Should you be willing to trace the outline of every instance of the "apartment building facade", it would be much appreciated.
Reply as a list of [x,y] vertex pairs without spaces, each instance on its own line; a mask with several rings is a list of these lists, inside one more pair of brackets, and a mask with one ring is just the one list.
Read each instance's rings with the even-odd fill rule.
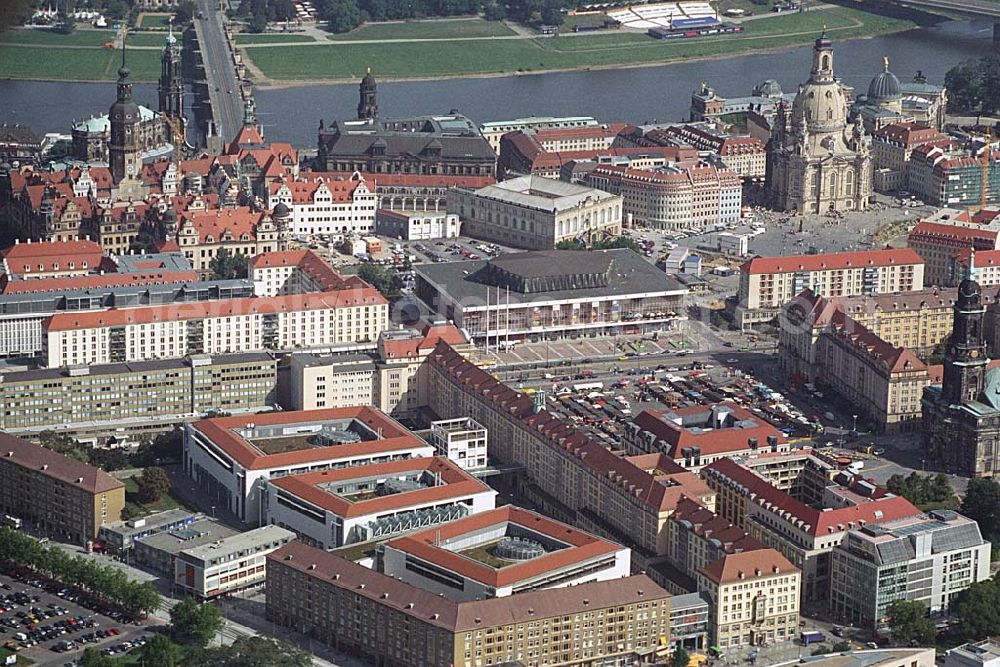
[[855,252],[754,258],[740,266],[740,278],[735,313],[737,324],[746,329],[774,318],[781,307],[807,288],[820,295],[831,297],[903,292],[919,290],[924,287],[924,261],[917,252],[908,248]]
[[976,251],[991,251],[1000,249],[1000,223],[993,223],[998,213],[997,209],[986,209],[977,213],[950,208],[945,208],[922,220],[912,228],[908,236],[907,245],[918,253],[925,262],[925,284],[929,286],[947,286],[956,287],[963,277],[954,275],[952,268],[955,255],[972,249]]
[[714,509],[714,493],[696,476],[660,453],[621,458],[581,431],[543,409],[537,410],[529,397],[510,389],[442,342],[429,357],[429,408],[444,419],[468,415],[491,433],[490,455],[502,463],[516,463],[526,467],[527,477],[519,483],[519,492],[546,510],[546,514],[631,547],[635,568],[642,568],[654,555],[667,553],[667,522],[683,494],[710,509]]
[[801,594],[803,602],[826,602],[830,595],[832,567],[832,550],[843,541],[848,531],[867,525],[921,514],[919,510],[904,498],[888,494],[885,490],[863,481],[852,481],[852,487],[828,486],[821,501],[808,504],[775,487],[762,477],[731,459],[722,459],[709,466],[701,473],[707,484],[718,494],[717,507],[720,515],[743,528],[751,537],[778,551],[802,572]]
[[0,513],[20,519],[38,531],[81,546],[97,538],[102,525],[120,522],[125,502],[125,489],[123,483],[99,469],[22,439],[0,431]]
[[710,634],[712,643],[722,649],[733,649],[746,646],[769,645],[791,640],[799,632],[799,592],[802,574],[776,549],[762,549],[753,551],[729,554],[698,570],[698,589],[705,592],[711,603]]
[[336,648],[388,667],[409,667],[415,663],[429,667],[470,667],[518,660],[527,667],[559,667],[584,664],[617,665],[634,661],[637,651],[669,645],[669,595],[644,575],[468,602],[455,602],[318,549],[294,542],[269,555],[266,618],[287,628],[305,628],[309,635]]
[[223,301],[71,313],[56,313],[43,323],[44,341],[42,355],[49,367],[83,364],[102,364],[182,357],[191,354],[228,354],[236,351],[285,350],[349,345],[371,348],[388,323],[388,301],[373,288],[366,285],[329,292],[235,299]]
[[276,403],[277,365],[275,358],[266,352],[227,355],[193,355],[179,359],[18,371],[0,375],[0,430],[32,438],[46,429],[69,435],[82,442],[97,445],[130,443],[143,436],[170,430],[177,425],[216,411],[237,414],[253,413],[272,409]]
[[700,162],[695,164],[684,163],[655,170],[649,170],[613,165],[599,165],[586,175],[585,181],[588,185],[622,197],[624,215],[631,223],[668,230],[689,229],[701,230],[712,225],[737,223],[740,219],[742,202],[742,187],[739,174],[728,168]]
[[897,122],[878,128],[872,135],[873,175],[873,184],[876,191],[884,193],[907,189],[908,183],[908,171],[910,158],[913,150],[926,144],[945,145],[950,143],[950,138],[935,128],[919,125],[914,122]]

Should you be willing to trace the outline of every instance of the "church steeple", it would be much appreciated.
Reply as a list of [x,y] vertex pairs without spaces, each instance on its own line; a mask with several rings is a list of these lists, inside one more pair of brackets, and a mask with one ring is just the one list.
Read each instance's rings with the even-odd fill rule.
[[161,72],[158,85],[158,109],[160,113],[175,119],[183,119],[183,103],[184,89],[181,68],[181,51],[177,39],[174,35],[171,21],[168,36],[161,57]]
[[141,164],[141,155],[138,143],[138,128],[140,121],[139,107],[132,97],[132,85],[129,79],[130,72],[126,65],[126,47],[123,39],[121,67],[118,71],[119,77],[117,84],[117,99],[109,110],[110,134],[108,146],[109,154],[109,165],[113,180],[116,184],[124,179],[138,177]]
[[365,76],[360,83],[359,92],[359,102],[357,110],[357,116],[359,120],[373,120],[378,116],[377,93],[377,83],[369,66]]
[[810,81],[816,83],[830,82],[834,80],[833,67],[833,45],[831,40],[827,36],[825,27],[820,37],[815,41],[813,55]]
[[950,404],[957,404],[978,399],[983,391],[988,363],[983,328],[985,309],[983,304],[981,287],[974,279],[975,250],[970,253],[969,262],[965,277],[960,284],[954,311],[954,323],[944,361],[944,373],[942,385],[942,398]]

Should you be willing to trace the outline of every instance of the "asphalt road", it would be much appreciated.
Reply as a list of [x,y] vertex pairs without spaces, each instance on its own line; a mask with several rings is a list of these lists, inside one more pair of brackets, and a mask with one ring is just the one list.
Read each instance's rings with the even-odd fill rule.
[[218,9],[217,3],[212,0],[197,0],[197,6],[204,18],[195,18],[196,33],[205,69],[216,132],[224,141],[229,142],[236,136],[242,124],[243,103],[240,91],[240,86],[223,27],[224,16]]

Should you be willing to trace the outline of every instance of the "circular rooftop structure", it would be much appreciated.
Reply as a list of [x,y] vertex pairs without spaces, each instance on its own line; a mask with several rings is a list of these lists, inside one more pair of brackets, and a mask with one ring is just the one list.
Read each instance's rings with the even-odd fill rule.
[[888,59],[886,59],[883,71],[877,74],[871,81],[868,88],[867,100],[871,103],[878,103],[895,101],[901,99],[902,96],[901,85],[897,77],[889,70]]
[[494,548],[494,555],[505,560],[516,561],[524,561],[533,559],[541,556],[545,554],[545,548],[537,541],[519,537],[511,537],[507,536],[498,541]]

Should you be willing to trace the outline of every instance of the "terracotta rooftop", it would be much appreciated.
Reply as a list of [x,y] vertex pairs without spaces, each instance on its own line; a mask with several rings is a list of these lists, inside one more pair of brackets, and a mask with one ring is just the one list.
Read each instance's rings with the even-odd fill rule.
[[[614,553],[622,548],[618,545],[531,511],[509,505],[490,511],[480,513],[391,540],[385,545],[416,556],[425,561],[492,587],[502,587],[533,578],[604,555]],[[527,561],[496,568],[440,546],[438,544],[460,536],[504,523],[514,524],[568,544],[567,548],[553,551]]]
[[[288,411],[241,416],[205,419],[193,422],[191,426],[200,432],[227,455],[246,469],[260,470],[304,463],[352,458],[364,454],[387,453],[427,446],[425,442],[411,433],[390,417],[373,407],[357,406],[351,407],[306,411]],[[355,419],[380,434],[380,439],[327,447],[315,447],[276,454],[264,454],[235,431],[251,421],[257,426],[317,422],[342,419]]]
[[753,502],[770,511],[788,513],[784,518],[807,534],[818,537],[839,532],[868,523],[876,523],[919,514],[920,510],[902,496],[889,496],[845,508],[821,510],[809,506],[773,486],[762,477],[726,457],[714,462],[702,470],[703,477],[717,476],[741,485]]
[[[702,455],[713,455],[746,450],[750,448],[748,440],[753,437],[761,450],[769,449],[768,436],[776,439],[779,446],[786,446],[786,437],[771,424],[742,407],[732,403],[721,403],[707,406],[695,406],[670,410],[658,410],[644,409],[632,420],[638,428],[669,445],[668,456],[674,459],[684,458],[683,450],[688,447],[700,447]],[[725,411],[727,427],[719,427],[711,422],[712,410]],[[689,426],[675,423],[674,418],[689,419],[702,416],[709,418]]]
[[595,611],[641,602],[654,602],[668,599],[668,594],[644,574],[611,581],[588,583],[574,586],[521,593],[515,595],[468,602],[455,602],[295,540],[268,554],[268,576],[281,567],[289,567],[306,576],[376,602],[387,610],[409,616],[418,622],[456,633],[498,626],[525,623],[582,611]]
[[129,325],[137,325],[171,321],[184,321],[192,319],[229,317],[343,308],[367,304],[374,305],[386,303],[385,298],[373,288],[363,287],[354,287],[337,291],[302,294],[292,294],[269,297],[250,297],[218,301],[194,302],[81,312],[59,312],[43,320],[43,330],[47,332]]
[[22,439],[0,432],[0,460],[5,464],[13,465],[32,470],[94,494],[104,493],[116,489],[124,487],[123,483],[100,469]]
[[[445,502],[479,493],[491,491],[490,487],[472,476],[447,458],[435,456],[415,459],[407,459],[292,475],[271,480],[271,484],[309,503],[344,518],[363,516],[396,511],[411,507]],[[352,501],[319,486],[331,483],[344,483],[355,479],[386,476],[396,476],[408,473],[425,471],[437,476],[440,481],[439,485],[362,500]]]
[[[0,251],[0,259],[6,266],[8,272],[15,274],[24,274],[47,273],[72,270],[79,271],[95,270],[100,265],[103,255],[102,247],[96,242],[85,240],[67,241],[21,242]],[[71,262],[75,268],[70,269]]]
[[774,549],[767,548],[758,550],[728,554],[717,560],[701,568],[700,572],[709,579],[717,583],[729,583],[745,580],[752,580],[792,573],[799,572],[781,553]]
[[756,257],[743,264],[741,269],[744,273],[755,274],[785,273],[803,271],[833,270],[874,266],[883,266],[923,264],[923,259],[913,250],[909,248],[867,251],[771,257]]
[[682,496],[701,499],[715,494],[697,475],[687,471],[665,456],[661,456],[657,465],[644,470],[628,459],[622,458],[579,429],[544,409],[536,413],[530,398],[510,388],[442,342],[438,344],[430,357],[431,361],[469,391],[478,394],[538,434],[544,442],[568,456],[576,458],[582,467],[589,470],[605,483],[617,487],[620,493],[633,496],[640,502],[658,512],[672,512]]

